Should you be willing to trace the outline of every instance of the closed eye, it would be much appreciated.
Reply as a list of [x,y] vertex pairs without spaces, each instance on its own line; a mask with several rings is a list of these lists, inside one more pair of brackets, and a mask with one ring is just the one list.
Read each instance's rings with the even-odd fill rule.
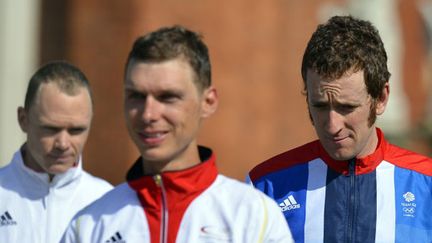
[[129,93],[128,98],[138,100],[138,99],[141,100],[145,99],[146,96],[143,94],[136,92],[134,92],[130,94]]
[[353,105],[349,105],[348,104],[344,105],[340,105],[337,107],[341,112],[345,113],[349,113],[354,111],[358,106]]
[[164,92],[158,96],[158,100],[165,103],[173,103],[181,99],[182,97],[182,95],[178,93],[170,92]]
[[53,134],[57,133],[62,129],[57,127],[51,126],[42,126],[42,130],[43,130],[45,134]]
[[76,128],[72,128],[68,129],[69,133],[69,134],[73,135],[77,135],[82,133],[86,131],[88,129],[84,127],[74,127]]
[[142,100],[146,98],[146,95],[140,92],[139,92],[132,90],[126,90],[126,94],[125,95],[126,99],[133,100]]
[[326,103],[318,102],[314,103],[313,102],[312,107],[313,107],[317,109],[325,109],[329,107],[330,106]]

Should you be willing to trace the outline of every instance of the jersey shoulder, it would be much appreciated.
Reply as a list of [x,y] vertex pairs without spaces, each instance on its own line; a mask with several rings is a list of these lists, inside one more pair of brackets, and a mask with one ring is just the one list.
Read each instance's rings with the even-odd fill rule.
[[426,156],[397,146],[392,144],[388,144],[385,155],[384,156],[384,160],[398,167],[414,171],[428,176],[432,176],[432,159]]
[[136,195],[136,192],[126,183],[122,183],[106,193],[102,196],[87,206],[78,213],[75,217],[80,219],[80,221],[85,220],[90,220],[94,222],[98,221],[106,215],[109,215],[115,212],[121,211],[124,208],[131,206],[136,206],[141,207],[140,203]]
[[103,179],[95,176],[83,170],[82,177],[83,175],[83,181],[86,185],[88,188],[96,190],[106,192],[112,189],[113,189],[113,187],[110,183]]
[[287,151],[277,155],[259,164],[252,169],[249,173],[249,177],[252,182],[266,175],[280,170],[287,169],[294,166],[301,164],[307,163],[310,161],[319,157],[320,151],[320,144],[318,140],[314,141]]

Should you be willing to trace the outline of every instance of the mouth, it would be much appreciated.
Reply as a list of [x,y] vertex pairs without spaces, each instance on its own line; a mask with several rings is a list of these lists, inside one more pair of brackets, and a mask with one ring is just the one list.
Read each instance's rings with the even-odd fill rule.
[[327,140],[336,145],[342,145],[346,140],[347,142],[347,140],[349,136],[337,136],[335,137],[327,137]]
[[67,154],[59,154],[61,155],[54,154],[50,154],[49,157],[53,160],[58,163],[68,163],[71,159],[74,156]]
[[334,137],[336,138],[332,138],[332,139],[334,142],[338,142],[342,141],[348,137]]
[[162,131],[148,131],[146,132],[139,132],[138,134],[141,141],[145,144],[152,146],[158,145],[158,144],[162,143],[168,132]]

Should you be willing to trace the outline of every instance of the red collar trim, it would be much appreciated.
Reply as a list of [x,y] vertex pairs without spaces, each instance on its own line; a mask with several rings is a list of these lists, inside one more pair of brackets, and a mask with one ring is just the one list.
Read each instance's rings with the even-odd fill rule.
[[[215,157],[210,149],[203,147],[198,147],[200,156],[202,162],[195,166],[181,171],[165,172],[159,175],[161,180],[154,179],[158,176],[144,176],[141,159],[138,160],[128,173],[128,184],[135,190],[144,210],[148,223],[151,236],[152,242],[159,242],[161,235],[167,235],[167,239],[163,238],[168,242],[175,242],[180,224],[184,214],[191,202],[209,187],[216,179],[218,172],[215,163]],[[165,195],[166,201],[162,200]],[[160,234],[163,230],[164,234]],[[160,182],[157,185],[156,181]]]
[[[186,199],[194,195],[196,196],[209,187],[214,181],[218,175],[218,171],[215,162],[216,158],[210,149],[203,147],[199,147],[200,155],[202,162],[195,166],[184,170],[165,172],[160,174],[165,192],[167,197],[168,204],[168,208],[173,208],[181,201]],[[128,179],[128,184],[139,194],[140,198],[145,200],[145,203],[147,207],[161,208],[161,187],[156,183],[155,176],[145,176],[143,175],[136,179]],[[128,173],[128,178],[130,174],[143,174],[142,168],[141,159],[138,160]]]
[[[388,142],[387,142],[381,129],[376,128],[378,139],[378,144],[376,150],[371,154],[365,157],[361,158],[356,158],[355,169],[356,174],[365,174],[374,171],[379,164],[384,160],[384,155],[386,150],[388,146]],[[319,152],[320,156],[325,162],[329,167],[336,171],[345,175],[348,175],[349,171],[349,166],[348,161],[338,161],[331,158],[322,146],[323,145],[319,144]]]

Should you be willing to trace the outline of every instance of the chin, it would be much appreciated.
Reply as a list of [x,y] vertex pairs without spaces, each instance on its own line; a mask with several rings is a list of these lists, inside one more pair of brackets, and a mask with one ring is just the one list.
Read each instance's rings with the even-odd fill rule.
[[350,153],[344,153],[337,152],[330,154],[329,152],[329,155],[335,160],[342,161],[346,161],[351,159],[355,157],[355,156]]
[[[165,154],[155,150],[146,150],[141,152],[141,156],[144,161],[153,161],[155,162],[167,160],[166,159],[167,156]],[[164,155],[166,156],[163,156]]]
[[60,174],[66,173],[67,171],[73,167],[72,165],[70,166],[58,166],[52,167],[48,169],[48,173],[51,174],[55,175]]
[[355,157],[351,151],[346,151],[348,150],[340,148],[338,149],[326,149],[327,152],[332,159],[339,161],[344,161],[349,160]]

